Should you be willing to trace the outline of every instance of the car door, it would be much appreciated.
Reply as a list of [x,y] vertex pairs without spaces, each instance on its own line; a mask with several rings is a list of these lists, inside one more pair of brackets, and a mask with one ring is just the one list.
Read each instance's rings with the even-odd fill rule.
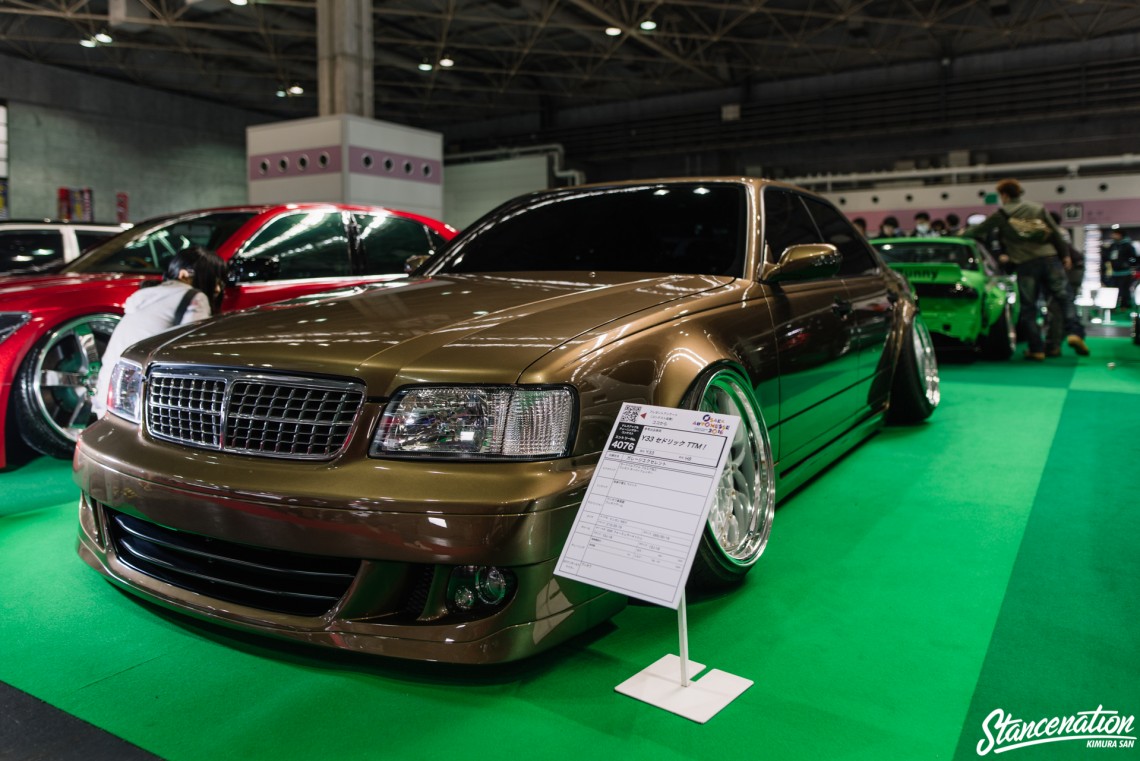
[[[779,458],[783,467],[788,468],[825,444],[836,427],[839,413],[850,406],[847,396],[858,379],[858,357],[854,311],[841,276],[780,283],[772,286],[770,305],[776,330],[776,342],[779,367],[780,411]],[[804,196],[789,189],[770,186],[763,190],[765,255],[770,263],[777,263],[783,252],[792,245],[825,242],[806,205]]]
[[880,261],[863,236],[859,234],[850,221],[833,206],[819,198],[805,197],[805,202],[825,241],[837,247],[842,259],[839,274],[843,281],[849,300],[858,356],[858,389],[852,394],[854,407],[847,412],[849,416],[862,414],[870,400],[877,374],[889,372],[889,363],[883,362],[883,354],[893,319],[894,299],[882,274]]

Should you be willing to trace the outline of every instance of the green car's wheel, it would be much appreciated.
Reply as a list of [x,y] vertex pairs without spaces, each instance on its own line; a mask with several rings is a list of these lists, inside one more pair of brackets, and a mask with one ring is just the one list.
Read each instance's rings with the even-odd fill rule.
[[918,423],[930,416],[940,400],[939,371],[931,337],[920,315],[916,314],[905,332],[893,378],[887,417],[890,422],[906,424]]
[[47,334],[26,357],[16,378],[14,407],[16,420],[21,435],[27,444],[42,454],[64,458],[71,457],[78,435],[92,420],[91,404],[100,365],[100,358],[120,317],[113,314],[94,314],[75,319],[56,328]]
[[999,317],[992,326],[984,340],[983,353],[988,359],[999,360],[1009,360],[1015,352],[1016,346],[1016,328],[1012,321],[1009,304],[1005,304]]
[[720,368],[705,372],[686,398],[686,406],[693,409],[738,416],[742,421],[735,433],[689,580],[690,586],[699,589],[722,588],[738,581],[750,570],[762,553],[769,537],[775,504],[775,477],[768,432],[749,382],[735,370]]

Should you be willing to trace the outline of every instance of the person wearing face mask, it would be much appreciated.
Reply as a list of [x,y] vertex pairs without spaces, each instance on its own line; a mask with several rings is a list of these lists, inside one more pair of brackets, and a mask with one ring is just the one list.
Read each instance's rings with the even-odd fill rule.
[[931,220],[929,214],[923,210],[914,215],[915,228],[911,235],[913,237],[937,237],[938,233],[933,230],[931,226]]

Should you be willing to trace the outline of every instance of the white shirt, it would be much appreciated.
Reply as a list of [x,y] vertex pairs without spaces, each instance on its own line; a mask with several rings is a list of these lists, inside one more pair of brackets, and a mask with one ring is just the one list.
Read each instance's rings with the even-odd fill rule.
[[[113,331],[102,357],[92,408],[95,414],[101,416],[106,410],[106,401],[112,370],[125,350],[135,343],[164,331],[174,326],[174,316],[182,299],[191,286],[179,280],[165,280],[159,285],[141,288],[124,301],[124,316]],[[210,316],[212,311],[205,293],[199,292],[194,295],[180,323],[184,325]]]

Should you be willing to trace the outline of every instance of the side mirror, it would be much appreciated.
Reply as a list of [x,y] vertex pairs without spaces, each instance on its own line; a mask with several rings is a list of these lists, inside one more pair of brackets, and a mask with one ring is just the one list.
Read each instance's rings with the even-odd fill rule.
[[404,266],[404,273],[410,273],[414,272],[424,265],[431,257],[431,255],[425,254],[410,255],[405,261]]
[[240,259],[231,263],[228,270],[227,277],[228,284],[235,285],[242,283],[272,280],[276,279],[280,264],[276,257],[255,259]]
[[836,247],[829,244],[800,244],[791,246],[784,251],[778,263],[769,269],[762,282],[773,284],[833,277],[838,272],[841,262],[841,257]]

